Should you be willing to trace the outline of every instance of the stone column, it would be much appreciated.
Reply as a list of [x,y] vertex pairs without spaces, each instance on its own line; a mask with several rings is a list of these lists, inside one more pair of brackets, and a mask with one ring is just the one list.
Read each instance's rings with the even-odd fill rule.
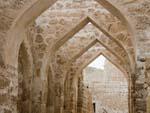
[[77,113],[82,113],[83,99],[82,101],[83,89],[83,84],[80,78],[79,77],[78,84],[78,96],[77,109]]
[[131,90],[130,88],[131,95],[130,99],[131,97],[130,101],[130,105],[129,108],[130,106],[130,111],[128,112],[134,113],[135,109],[135,85],[136,77],[135,79],[136,74],[134,73],[132,73],[131,76],[131,85],[130,83],[131,87],[130,85]]
[[63,113],[64,105],[64,83],[65,69],[64,71],[62,67],[56,67],[54,75],[55,79],[54,83],[54,87],[55,101],[54,113]]
[[63,113],[64,111],[64,83],[67,73],[68,68],[69,70],[69,66],[64,65],[65,61],[62,59],[61,59],[60,55],[58,55],[56,54],[52,61],[53,62],[52,65],[52,69],[53,67],[52,71],[54,72],[52,72],[55,78],[54,77],[55,81],[54,84],[55,84],[54,86],[55,90],[54,88],[55,100],[55,108],[54,106],[55,110],[54,113]]
[[63,109],[64,105],[63,107],[64,94],[63,94],[64,92],[63,88],[64,90],[63,83],[61,81],[63,80],[59,80],[55,82],[55,90],[54,88],[55,92],[55,111],[54,109],[55,113],[63,113]]
[[89,96],[87,88],[85,87],[83,83],[83,79],[79,79],[78,92],[78,98],[77,109],[77,113],[89,113],[89,111],[87,110],[89,110],[88,106],[89,102],[89,97],[88,99]]
[[48,90],[47,92],[47,96],[46,100],[47,98],[46,109],[47,107],[46,113],[54,113],[54,106],[55,102],[54,104],[55,99],[54,94],[55,96],[54,91],[54,78],[52,74],[52,71],[49,67],[47,79],[48,81],[48,88],[47,86]]
[[146,103],[147,91],[145,87],[145,76],[146,78],[145,73],[145,59],[143,58],[138,58],[137,65],[136,75],[135,88],[135,113],[146,113]]
[[41,113],[41,107],[42,93],[42,82],[40,74],[40,69],[35,69],[34,74],[32,86],[32,96],[31,97],[32,103],[31,107],[32,105],[31,109],[31,113]]
[[89,89],[87,93],[89,94],[87,94],[88,96],[87,100],[88,100],[87,113],[94,113],[94,112],[93,106],[92,95],[89,91]]
[[63,113],[76,113],[77,111],[76,112],[77,100],[77,86],[78,82],[77,84],[77,79],[76,75],[73,70],[72,68],[71,71],[70,69],[68,75],[67,73],[67,78],[65,82],[65,95],[64,102],[65,100],[64,107],[65,112]]

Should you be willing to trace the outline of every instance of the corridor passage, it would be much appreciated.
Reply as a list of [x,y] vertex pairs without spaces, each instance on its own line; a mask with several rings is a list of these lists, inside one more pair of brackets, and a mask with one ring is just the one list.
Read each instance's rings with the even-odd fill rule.
[[0,113],[150,113],[150,0],[0,0]]
[[95,113],[128,113],[128,83],[126,78],[124,74],[114,65],[103,56],[101,55],[91,63],[83,70],[83,75],[84,79],[83,81],[86,88],[87,86],[88,91],[91,95],[92,97],[92,101]]

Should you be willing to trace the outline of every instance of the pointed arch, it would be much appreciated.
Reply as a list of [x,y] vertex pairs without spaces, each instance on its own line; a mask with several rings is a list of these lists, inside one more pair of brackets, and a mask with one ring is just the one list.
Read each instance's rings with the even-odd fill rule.
[[[112,55],[122,62],[122,58],[121,60],[120,57],[117,56],[117,53],[111,51],[111,49],[105,45],[101,44],[101,42],[97,39],[95,39],[92,41],[85,47],[81,50],[67,62],[67,64],[70,63],[70,64],[74,62],[79,58],[91,48],[95,45],[96,45],[97,42],[99,44],[106,49],[106,51],[110,52]],[[127,74],[126,70],[127,72],[127,70],[115,63],[112,59],[111,61],[111,58],[108,58],[111,56],[107,56],[104,52],[100,51],[99,53],[98,51],[98,56],[97,55],[93,57],[96,58],[99,56],[102,55],[106,57],[111,63],[112,61],[112,65],[113,64],[117,67],[124,73],[125,73],[126,76]],[[127,78],[130,76],[125,77]]]
[[[132,67],[135,67],[131,64],[133,63],[129,54],[127,50],[126,52],[126,50],[122,44],[118,41],[109,33],[95,22],[94,20],[87,16],[87,17],[82,18],[80,21],[81,22],[78,22],[73,28],[72,27],[70,31],[66,33],[63,37],[58,40],[57,40],[55,44],[49,48],[46,48],[48,49],[46,50],[51,52],[45,55],[51,56],[49,55],[54,55],[55,52],[66,42],[71,38],[85,26],[90,22],[101,31],[107,36],[113,40],[116,44],[117,45],[121,48],[122,48],[122,49],[126,54],[126,56],[129,62],[128,62],[130,65],[130,69],[132,69]],[[103,43],[102,44],[105,46]],[[119,57],[118,54],[117,56]]]
[[102,45],[102,47],[106,48],[107,52],[108,51],[121,61],[123,63],[124,63],[122,58],[120,58],[117,54],[117,53],[112,51],[111,48],[108,47],[104,44],[98,39],[96,39],[92,41],[84,48],[71,59],[67,62],[73,63],[71,62],[73,62],[81,56],[86,52],[87,52],[87,50],[94,46],[96,43],[100,43],[98,44]]
[[115,62],[112,60],[111,60],[110,56],[108,56],[102,51],[100,51],[90,59],[89,60],[89,61],[83,63],[85,64],[82,64],[80,69],[77,71],[82,71],[85,67],[95,60],[97,57],[102,55],[109,61],[114,65],[122,72],[125,74],[125,78],[126,78],[128,82],[128,76],[126,71],[120,66]]
[[85,67],[95,60],[98,56],[102,55],[115,66],[123,73],[124,73],[126,79],[128,83],[128,106],[129,110],[128,108],[129,113],[133,113],[132,112],[134,108],[131,106],[133,106],[132,95],[131,97],[132,94],[131,89],[132,85],[131,87],[132,82],[131,78],[127,76],[129,76],[129,73],[125,71],[124,70],[122,67],[117,64],[112,60],[111,61],[111,57],[110,59],[109,56],[103,52],[101,51],[100,51],[96,54],[90,59],[86,62],[83,62],[82,65],[78,66],[82,68],[79,68],[76,75],[82,75],[80,74]]
[[[116,4],[115,4],[110,0],[96,0],[96,1],[109,11],[111,13],[116,16],[119,20],[121,20],[124,25],[125,23],[125,25],[128,29],[131,35],[133,40],[131,41],[134,42],[136,41],[134,36],[134,32],[135,32],[133,27],[132,26],[131,22],[129,21],[132,19],[128,19],[130,18],[125,15],[127,12],[126,12],[120,7]],[[135,47],[135,43],[133,43],[134,45]]]
[[[8,33],[6,41],[7,40],[6,48],[7,48],[4,56],[8,56],[7,53],[8,52],[12,50],[17,51],[15,52],[13,53],[16,54],[19,52],[17,50],[19,44],[20,45],[23,39],[22,34],[19,33],[24,32],[25,32],[24,30],[26,26],[34,20],[43,12],[56,2],[57,0],[38,0],[31,5],[27,7],[24,11],[19,14],[19,15],[16,19],[11,27],[10,31]],[[99,3],[114,15],[114,16],[119,17],[120,20],[124,23],[125,20],[127,24],[126,26],[130,29],[132,29],[132,27],[128,27],[132,25],[130,25],[128,20],[119,9],[117,9],[115,5],[111,3],[107,0],[97,0],[98,4]],[[15,60],[16,55],[15,56],[11,56],[9,57],[13,57],[9,59],[13,59]],[[7,63],[5,57],[4,58],[4,62],[6,62],[6,65]],[[18,41],[16,43],[16,40],[20,40]],[[130,30],[128,31],[132,31],[134,30]],[[132,37],[134,38],[133,34]],[[112,10],[109,10],[110,9]],[[119,13],[116,13],[117,12]],[[26,18],[27,17],[29,18]]]

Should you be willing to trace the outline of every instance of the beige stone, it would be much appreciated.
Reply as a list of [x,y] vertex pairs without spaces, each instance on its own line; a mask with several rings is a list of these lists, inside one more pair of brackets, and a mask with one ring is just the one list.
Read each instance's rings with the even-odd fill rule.
[[91,94],[83,84],[82,72],[85,67],[100,55],[104,55],[108,60],[124,73],[125,77],[128,81],[128,109],[129,113],[149,113],[149,107],[150,99],[149,101],[150,72],[149,68],[150,50],[150,1],[148,0],[1,0],[0,3],[0,78],[0,113],[93,113],[92,99]]

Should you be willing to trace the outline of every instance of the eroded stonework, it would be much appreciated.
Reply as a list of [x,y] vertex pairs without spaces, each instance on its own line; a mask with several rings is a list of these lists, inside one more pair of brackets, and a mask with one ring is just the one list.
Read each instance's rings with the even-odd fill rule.
[[81,71],[82,72],[87,65],[100,55],[103,55],[112,63],[125,74],[125,76],[128,81],[129,104],[128,108],[129,113],[149,113],[150,109],[149,89],[150,84],[149,80],[150,38],[150,0],[42,0],[1,0],[0,3],[0,69],[0,113],[84,113],[93,113],[92,98],[90,93],[84,85]]

